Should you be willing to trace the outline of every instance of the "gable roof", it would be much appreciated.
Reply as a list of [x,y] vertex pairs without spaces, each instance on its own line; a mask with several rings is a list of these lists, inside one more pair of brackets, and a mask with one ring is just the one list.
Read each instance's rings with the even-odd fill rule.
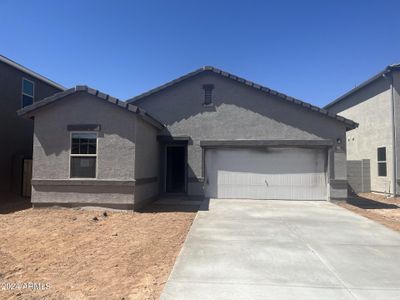
[[280,98],[288,102],[298,106],[320,114],[326,117],[335,119],[346,124],[346,128],[351,129],[355,128],[359,125],[353,121],[329,112],[326,110],[295,98],[289,96],[274,90],[268,88],[261,85],[237,76],[214,67],[210,66],[205,66],[196,70],[148,91],[132,98],[128,99],[126,102],[131,103],[144,99],[149,96],[162,91],[170,87],[174,86],[183,81],[191,78],[201,73],[206,72],[211,72],[230,79],[255,89]]
[[21,71],[31,76],[40,80],[49,85],[59,89],[63,91],[67,89],[63,86],[39,74],[21,65],[6,57],[2,55],[0,55],[0,61],[5,63],[12,67]]
[[146,121],[156,127],[160,129],[166,127],[162,123],[155,118],[150,115],[142,109],[136,106],[120,100],[109,95],[84,85],[80,85],[70,89],[60,92],[36,102],[30,105],[18,110],[17,113],[20,116],[29,118],[32,117],[32,113],[50,104],[62,101],[68,96],[73,94],[80,93],[86,93],[96,97],[98,99],[115,105],[120,108],[133,113],[139,116]]
[[400,70],[400,64],[394,64],[387,66],[384,70],[375,75],[349,91],[331,102],[323,107],[325,108],[323,109],[329,109],[349,96],[358,91],[377,80],[378,79],[384,75],[394,70]]

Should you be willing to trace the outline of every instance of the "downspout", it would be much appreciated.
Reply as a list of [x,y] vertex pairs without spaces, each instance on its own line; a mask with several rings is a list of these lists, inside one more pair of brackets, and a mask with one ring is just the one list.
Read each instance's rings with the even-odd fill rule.
[[392,132],[392,161],[393,159],[392,166],[392,186],[393,196],[395,197],[397,193],[397,156],[396,137],[396,106],[394,94],[394,89],[393,74],[391,74],[391,70],[389,67],[388,72],[384,74],[384,77],[389,77],[390,82],[391,102],[391,110]]

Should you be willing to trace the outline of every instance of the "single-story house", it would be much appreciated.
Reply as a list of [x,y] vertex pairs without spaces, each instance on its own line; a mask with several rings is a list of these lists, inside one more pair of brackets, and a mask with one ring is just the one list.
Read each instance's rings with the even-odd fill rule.
[[213,67],[204,67],[127,101],[122,101],[85,86],[79,86],[54,95],[19,111],[20,116],[34,119],[34,132],[32,202],[34,206],[53,205],[97,205],[128,209],[135,209],[164,193],[221,198],[313,200],[345,199],[347,195],[346,156],[346,131],[353,129],[358,125],[350,120]]

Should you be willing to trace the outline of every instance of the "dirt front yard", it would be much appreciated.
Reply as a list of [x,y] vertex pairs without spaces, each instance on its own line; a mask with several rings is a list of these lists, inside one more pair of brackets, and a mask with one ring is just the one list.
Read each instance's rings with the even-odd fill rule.
[[165,209],[161,206],[152,205],[143,213],[112,212],[104,210],[98,211],[90,211],[71,209],[36,209],[26,208],[11,213],[9,207],[0,213],[1,242],[0,247],[0,299],[158,299],[194,218],[196,210],[177,211],[172,207]]
[[383,195],[371,193],[361,193],[348,199],[347,203],[339,203],[339,205],[359,214],[382,224],[388,227],[397,231],[400,231],[400,197],[393,198],[387,198]]

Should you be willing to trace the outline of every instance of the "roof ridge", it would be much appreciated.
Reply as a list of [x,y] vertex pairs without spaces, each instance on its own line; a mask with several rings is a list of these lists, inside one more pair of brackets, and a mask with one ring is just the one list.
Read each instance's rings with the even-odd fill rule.
[[269,94],[283,99],[291,103],[296,104],[312,111],[316,112],[345,123],[352,128],[358,127],[357,123],[349,119],[328,112],[328,110],[319,107],[307,102],[298,99],[268,88],[260,84],[253,82],[217,68],[212,66],[202,66],[204,67],[195,70],[155,88],[151,89],[148,91],[126,100],[129,104],[139,100],[163,90],[180,82],[190,78],[198,74],[203,72],[210,71],[225,77],[254,88],[261,91]]
[[386,68],[400,68],[400,63],[393,63],[395,64],[391,64]]

